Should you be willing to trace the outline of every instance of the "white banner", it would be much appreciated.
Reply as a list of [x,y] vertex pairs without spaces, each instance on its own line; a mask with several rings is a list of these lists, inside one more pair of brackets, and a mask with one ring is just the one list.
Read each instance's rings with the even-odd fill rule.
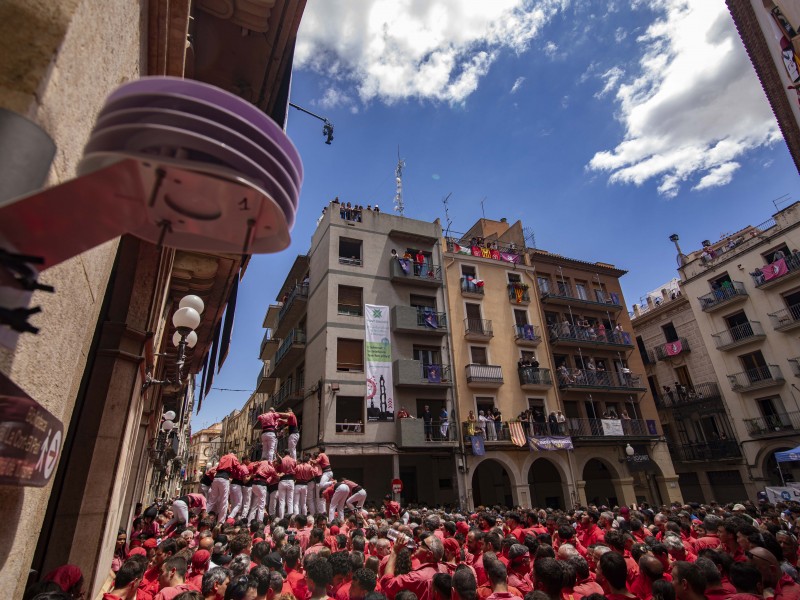
[[800,488],[794,487],[766,487],[765,489],[769,503],[796,501],[794,502],[800,502]]
[[368,422],[383,422],[394,421],[394,413],[391,338],[389,307],[365,304],[365,327],[366,377],[367,393],[366,397]]
[[623,436],[624,434],[621,420],[611,419],[601,419],[603,430],[604,436]]

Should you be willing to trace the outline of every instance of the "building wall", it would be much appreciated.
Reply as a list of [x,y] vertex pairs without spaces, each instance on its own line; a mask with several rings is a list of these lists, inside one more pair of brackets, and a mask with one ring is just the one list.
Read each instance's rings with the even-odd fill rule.
[[[30,118],[48,132],[58,147],[48,184],[56,184],[72,177],[96,114],[110,91],[125,80],[140,76],[143,52],[142,23],[145,2],[110,0],[99,10],[96,2],[72,0],[64,2],[7,1],[0,10],[0,45],[4,60],[0,70],[0,105]],[[69,423],[118,243],[112,241],[45,271],[39,280],[56,288],[57,294],[35,294],[31,304],[42,306],[42,313],[30,319],[42,331],[37,335],[22,335],[14,352],[0,350],[0,369],[65,424]],[[51,485],[41,488],[5,488],[0,491],[0,511],[19,526],[5,529],[0,534],[0,585],[16,598],[21,596],[50,493]],[[87,57],[91,57],[91,68],[87,68]]]

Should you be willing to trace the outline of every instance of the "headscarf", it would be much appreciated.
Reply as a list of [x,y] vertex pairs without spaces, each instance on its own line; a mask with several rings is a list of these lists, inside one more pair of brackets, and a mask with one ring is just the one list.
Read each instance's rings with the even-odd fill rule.
[[46,574],[43,579],[45,581],[51,581],[59,585],[63,592],[68,592],[84,578],[79,567],[67,564],[59,567]]

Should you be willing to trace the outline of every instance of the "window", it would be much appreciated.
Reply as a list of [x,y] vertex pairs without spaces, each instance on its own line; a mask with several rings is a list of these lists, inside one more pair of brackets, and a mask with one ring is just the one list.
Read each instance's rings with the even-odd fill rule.
[[518,326],[528,325],[528,318],[527,311],[524,310],[514,309],[514,313],[515,323]]
[[537,284],[540,293],[544,294],[550,292],[550,281],[549,277],[537,276]]
[[764,419],[769,427],[778,429],[789,424],[789,420],[781,399],[779,396],[757,399],[757,403],[760,411]]
[[361,287],[354,287],[352,286],[338,285],[338,314],[352,316],[363,316],[363,291]]
[[441,365],[441,349],[437,347],[418,346],[414,346],[412,351],[414,360],[420,361],[424,365]]
[[744,311],[740,311],[726,317],[725,318],[728,328],[732,329],[738,326],[748,323],[748,319]]
[[336,396],[336,404],[335,427],[336,433],[363,433],[364,429],[364,412],[365,402],[363,397],[357,396]]
[[354,266],[362,266],[362,241],[348,238],[339,238],[339,263]]
[[485,415],[493,411],[495,405],[493,397],[475,397],[476,405],[478,412],[483,411]]
[[363,341],[361,340],[342,338],[337,338],[337,371],[363,372]]
[[522,352],[521,350],[521,358],[527,361],[528,361],[532,360],[537,358],[536,357],[535,352],[531,351],[527,351],[523,350]]
[[436,298],[434,297],[411,294],[410,299],[410,305],[415,308],[420,309],[430,308],[431,309],[436,310]]
[[661,327],[665,337],[665,342],[674,342],[678,340],[678,335],[673,323],[669,322]]
[[595,297],[597,302],[605,303],[607,301],[606,298],[606,292],[602,287],[598,288],[600,289],[596,288],[594,290]]
[[645,365],[650,364],[650,359],[645,346],[643,340],[641,336],[636,336],[636,341],[639,352],[642,360]]
[[558,282],[557,280],[558,294],[561,296],[570,296],[569,289],[569,285],[568,280],[562,278]]
[[772,263],[783,258],[787,258],[791,256],[791,254],[786,244],[784,243],[777,247],[762,255],[767,263]]
[[576,282],[576,294],[579,299],[584,300],[588,300],[589,296],[588,297],[587,282]]
[[521,277],[519,274],[509,273],[508,276],[508,282],[511,283],[521,283]]
[[792,309],[792,318],[797,318],[800,313],[800,290],[792,292],[783,295],[783,298],[788,308]]
[[475,278],[477,277],[476,273],[476,269],[474,266],[466,265],[461,265],[461,273],[463,277],[470,277]]
[[471,360],[472,364],[488,365],[487,347],[479,346],[470,346]]
[[713,284],[717,284],[717,286],[722,287],[725,282],[732,284],[732,281],[729,275],[726,273],[720,276],[709,282],[712,290],[715,289]]

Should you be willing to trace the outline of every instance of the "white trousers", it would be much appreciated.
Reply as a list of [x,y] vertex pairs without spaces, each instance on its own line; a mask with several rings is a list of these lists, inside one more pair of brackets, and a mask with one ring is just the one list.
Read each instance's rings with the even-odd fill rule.
[[[242,501],[240,514],[241,518],[247,519],[249,514],[252,492],[252,486],[242,486]],[[249,518],[248,521],[249,524]]]
[[172,507],[173,517],[166,525],[164,530],[168,531],[181,522],[185,525],[188,524],[189,518],[189,513],[187,504],[182,500],[178,499],[173,502]]
[[219,477],[216,477],[213,481],[207,504],[208,512],[215,512],[217,516],[217,522],[222,523],[227,519],[228,506],[230,487],[230,480]]
[[307,485],[307,499],[306,503],[307,507],[307,512],[304,514],[313,515],[317,512],[317,486],[315,481],[311,480]]
[[329,522],[333,521],[336,515],[337,509],[341,518],[344,516],[345,503],[350,495],[350,488],[345,484],[339,484],[336,488],[330,502],[329,513]]
[[242,486],[238,484],[231,484],[229,493],[231,509],[228,517],[235,519],[242,509]]
[[279,495],[279,490],[276,490],[269,493],[268,509],[268,513],[271,518],[275,517],[277,513],[276,513]]
[[366,490],[362,489],[360,491],[356,492],[348,498],[347,497],[346,504],[347,508],[353,510],[358,509],[359,511],[363,508],[367,495]]
[[251,505],[247,520],[250,522],[255,519],[262,524],[267,500],[267,489],[265,485],[254,484],[251,489]]
[[322,473],[320,481],[317,485],[316,495],[317,495],[317,513],[325,513],[325,500],[322,496],[322,493],[333,484],[333,474],[330,470]]
[[286,514],[292,514],[294,506],[294,496],[295,484],[294,480],[281,480],[278,485],[278,500],[277,515],[279,519],[283,518]]
[[294,460],[297,460],[297,446],[299,441],[300,435],[299,433],[293,433],[288,436],[288,441],[287,445],[288,453]]
[[295,481],[294,492],[293,514],[307,515],[307,502],[308,484],[297,484]]
[[275,432],[265,432],[261,434],[262,452],[261,460],[267,460],[270,462],[274,461],[277,444],[277,438]]

